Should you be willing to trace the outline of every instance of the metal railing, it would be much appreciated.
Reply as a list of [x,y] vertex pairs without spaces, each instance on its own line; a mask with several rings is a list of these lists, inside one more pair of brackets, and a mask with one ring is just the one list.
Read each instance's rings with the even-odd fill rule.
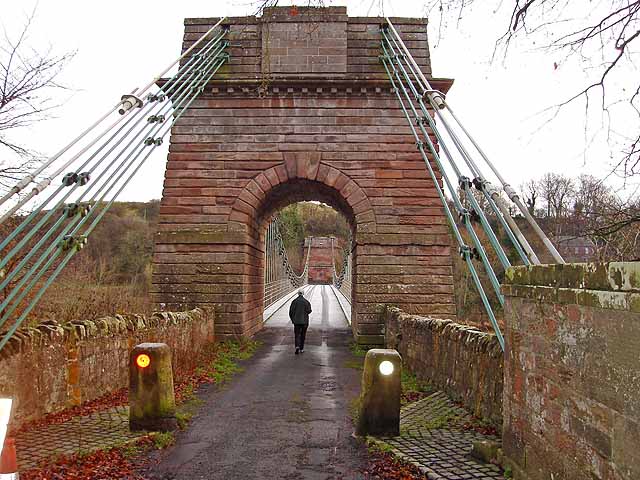
[[268,307],[298,288],[307,285],[308,281],[309,262],[311,246],[308,248],[304,266],[302,273],[298,276],[295,272],[289,261],[284,241],[281,234],[279,226],[280,220],[276,217],[268,226],[265,239],[264,295],[264,308]]

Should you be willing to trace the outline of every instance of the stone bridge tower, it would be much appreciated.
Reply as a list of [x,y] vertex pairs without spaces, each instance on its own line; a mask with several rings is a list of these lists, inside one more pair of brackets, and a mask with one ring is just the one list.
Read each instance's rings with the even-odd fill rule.
[[[408,313],[455,317],[450,240],[446,220],[435,189],[378,57],[380,50],[380,18],[348,17],[346,7],[302,8],[277,7],[265,10],[262,17],[229,17],[230,60],[172,130],[154,257],[153,300],[171,309],[207,306],[216,310],[216,336],[250,336],[262,328],[264,234],[271,217],[284,206],[297,201],[316,200],[330,204],[347,218],[353,230],[353,255],[352,328],[357,341],[367,344],[381,344],[384,327],[377,312],[380,304],[395,304]],[[392,19],[422,69],[431,78],[426,19],[401,18]],[[184,49],[217,22],[216,18],[185,19]],[[446,92],[452,81],[433,79],[433,86]]]
[[311,249],[309,256],[309,265],[308,280],[310,284],[329,284],[333,283],[333,260],[332,239],[329,237],[309,237],[305,239],[303,251],[303,259],[307,254],[309,249]]

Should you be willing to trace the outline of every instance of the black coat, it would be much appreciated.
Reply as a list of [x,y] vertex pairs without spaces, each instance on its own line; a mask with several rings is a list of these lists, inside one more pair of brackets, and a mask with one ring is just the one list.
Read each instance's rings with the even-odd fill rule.
[[310,302],[305,299],[302,295],[298,295],[298,297],[292,301],[289,311],[289,316],[291,320],[294,325],[309,325],[309,315],[312,311]]

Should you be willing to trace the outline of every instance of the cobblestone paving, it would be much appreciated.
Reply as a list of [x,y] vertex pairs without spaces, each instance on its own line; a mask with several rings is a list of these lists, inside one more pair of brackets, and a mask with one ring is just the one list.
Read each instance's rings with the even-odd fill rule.
[[53,459],[61,455],[68,455],[82,452],[86,453],[124,443],[144,436],[145,432],[130,432],[128,422],[128,406],[119,406],[85,416],[75,417],[64,423],[42,426],[18,435],[16,439],[16,445],[19,467],[22,471],[39,466],[43,461]]
[[401,436],[383,438],[382,440],[392,447],[396,455],[415,464],[431,480],[487,480],[504,478],[499,467],[492,464],[485,464],[469,456],[473,441],[487,439],[499,441],[497,437],[482,434],[472,430],[466,430],[462,427],[473,420],[468,411],[456,406],[443,392],[436,392],[430,396],[404,407],[401,412]]

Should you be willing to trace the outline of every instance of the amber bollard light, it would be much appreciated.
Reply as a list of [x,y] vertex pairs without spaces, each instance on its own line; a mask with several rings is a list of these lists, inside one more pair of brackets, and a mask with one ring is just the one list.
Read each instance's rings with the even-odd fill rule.
[[172,370],[171,351],[167,345],[162,343],[143,343],[136,346],[131,352],[129,370],[130,374],[129,391],[129,422],[131,430],[173,431],[177,426],[175,415],[175,399]]
[[361,436],[371,435],[380,436],[394,436],[399,435],[400,419],[400,405],[402,360],[400,354],[394,349],[371,349],[366,354],[362,379],[359,416],[356,433]]

